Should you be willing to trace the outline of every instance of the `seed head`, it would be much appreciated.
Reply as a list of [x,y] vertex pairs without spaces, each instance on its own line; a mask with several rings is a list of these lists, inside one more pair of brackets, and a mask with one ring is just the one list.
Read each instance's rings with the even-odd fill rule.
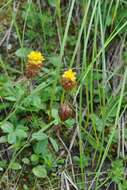
[[64,121],[72,117],[73,117],[73,111],[70,106],[66,103],[62,103],[59,108],[59,111],[58,111],[60,119],[62,120],[60,121]]

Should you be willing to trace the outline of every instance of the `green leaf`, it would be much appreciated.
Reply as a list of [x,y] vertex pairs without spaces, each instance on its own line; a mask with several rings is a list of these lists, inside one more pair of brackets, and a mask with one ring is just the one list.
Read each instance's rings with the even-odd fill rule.
[[39,156],[35,154],[32,154],[31,157],[31,161],[33,162],[37,162],[39,160]]
[[14,131],[13,133],[9,133],[8,138],[7,136],[8,143],[13,144],[17,143],[16,142],[16,138],[17,139]]
[[96,126],[96,127],[99,132],[103,132],[102,131],[104,127],[104,123],[102,119],[100,118],[95,114],[91,114],[91,118],[93,122]]
[[14,96],[9,96],[4,98],[9,101],[14,102],[16,101],[16,97]]
[[7,141],[7,140],[6,136],[1,136],[0,139],[0,143],[6,143]]
[[51,87],[46,87],[48,88],[43,89],[43,91],[41,91],[41,100],[43,103],[48,101],[51,97],[51,92],[50,94],[51,90]]
[[47,153],[48,147],[48,139],[46,139],[42,141],[38,141],[34,146],[34,151],[36,154],[40,154],[45,155]]
[[15,53],[16,56],[20,58],[26,58],[28,54],[29,54],[32,49],[28,48],[19,48]]
[[29,97],[25,98],[24,104],[23,104],[25,108],[27,108],[29,110],[33,109],[31,110],[35,111],[39,111],[41,108],[42,99],[37,95],[33,94],[35,95],[27,96]]
[[0,161],[0,167],[5,168],[7,168],[7,160],[4,160]]
[[23,129],[16,129],[15,134],[18,138],[26,138],[27,136],[26,130],[25,132]]
[[0,172],[3,172],[4,170],[1,166],[0,168]]
[[[89,157],[85,155],[83,155],[82,158],[82,163],[83,167],[89,166],[88,165],[89,161]],[[80,157],[76,156],[73,157],[74,162],[76,165],[80,165]]]
[[24,184],[23,185],[23,190],[29,190],[29,189],[28,185]]
[[4,133],[12,133],[13,131],[13,125],[9,122],[8,121],[6,122],[5,123],[1,125],[1,127]]
[[58,113],[58,108],[53,108],[51,114],[52,112],[52,117],[55,119],[59,118]]
[[25,158],[22,159],[22,162],[25,164],[29,165],[30,164],[30,160],[29,159],[25,157]]
[[57,0],[48,0],[49,5],[53,7],[56,7],[57,4]]
[[121,190],[127,190],[127,180],[125,178],[123,181],[123,184],[121,184]]
[[36,140],[39,141],[47,139],[48,137],[45,133],[41,132],[43,131],[41,130],[37,132],[32,134],[32,140]]
[[16,162],[13,162],[10,166],[11,169],[16,170],[20,170],[22,168],[20,164]]
[[42,178],[46,178],[47,176],[47,172],[44,166],[43,165],[39,165],[35,167],[32,169],[32,171],[36,177]]
[[40,109],[41,107],[41,98],[39,96],[36,96],[32,97],[32,106],[33,106]]
[[44,163],[46,167],[46,168],[51,169],[56,166],[55,160],[54,159],[53,154],[50,153],[50,152],[46,152],[48,153],[44,155]]
[[56,140],[50,137],[51,138],[49,138],[52,145],[55,151],[58,152],[59,148],[57,143]]
[[[53,63],[53,66],[57,67],[57,65],[58,65],[60,61],[60,57],[58,56],[53,56],[48,58],[51,63],[52,65]],[[49,72],[49,71],[48,70],[48,72]]]
[[70,129],[74,127],[75,121],[74,119],[69,119],[65,121],[65,125],[69,128],[70,128]]
[[112,181],[116,183],[117,184],[119,184],[124,178],[124,171],[125,173],[124,169],[123,160],[116,160],[112,162],[112,167],[109,171],[108,175],[111,177]]

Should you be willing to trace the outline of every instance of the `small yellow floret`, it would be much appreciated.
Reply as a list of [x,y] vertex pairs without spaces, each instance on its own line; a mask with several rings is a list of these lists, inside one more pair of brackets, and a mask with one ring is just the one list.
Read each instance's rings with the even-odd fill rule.
[[68,69],[70,70],[65,71],[63,75],[62,76],[63,78],[73,81],[73,82],[76,81],[76,72],[73,72],[72,69]]
[[28,63],[37,65],[43,63],[41,62],[45,60],[43,54],[42,56],[41,52],[37,51],[33,51],[29,53],[27,57],[28,57]]

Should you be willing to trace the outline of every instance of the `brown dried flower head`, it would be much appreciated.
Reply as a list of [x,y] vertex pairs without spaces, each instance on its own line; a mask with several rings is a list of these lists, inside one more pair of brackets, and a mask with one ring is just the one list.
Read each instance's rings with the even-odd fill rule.
[[71,107],[66,103],[62,103],[59,108],[59,111],[58,111],[60,119],[62,120],[60,121],[64,121],[68,119],[73,117],[74,113],[73,115],[73,111]]

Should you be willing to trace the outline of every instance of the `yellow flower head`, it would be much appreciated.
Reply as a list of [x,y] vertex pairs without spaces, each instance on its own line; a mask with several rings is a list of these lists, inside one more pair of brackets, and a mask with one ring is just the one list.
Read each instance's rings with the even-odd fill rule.
[[42,56],[41,52],[37,51],[32,51],[28,54],[27,58],[28,56],[28,62],[29,64],[38,65],[42,63],[42,61],[44,61],[45,60],[43,54]]
[[72,69],[68,69],[70,70],[65,71],[63,75],[62,76],[63,79],[66,79],[71,81],[74,82],[76,81],[76,72],[73,72]]

